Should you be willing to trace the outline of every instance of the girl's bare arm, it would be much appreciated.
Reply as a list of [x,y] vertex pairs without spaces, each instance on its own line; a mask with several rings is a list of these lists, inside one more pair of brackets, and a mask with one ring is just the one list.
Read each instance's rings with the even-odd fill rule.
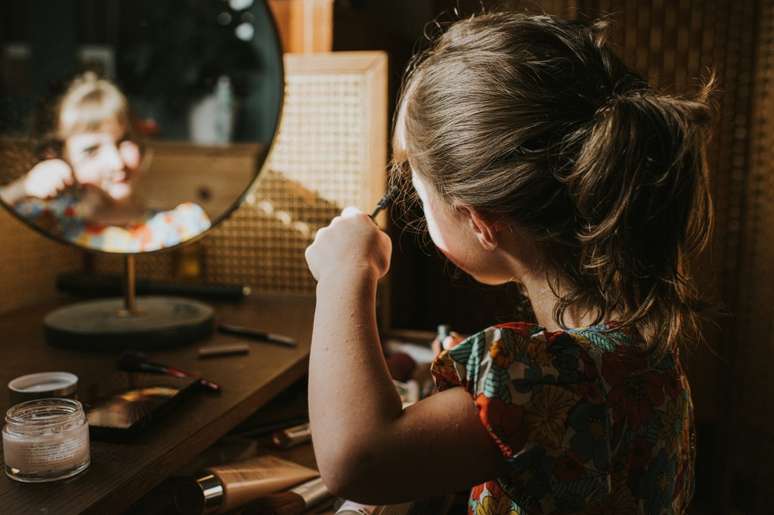
[[432,396],[404,410],[388,372],[377,333],[375,314],[377,275],[368,268],[320,278],[312,342],[309,389],[310,415],[316,459],[325,483],[336,494],[366,503],[392,503],[460,490],[496,477],[505,463],[480,421],[470,395],[459,387]]

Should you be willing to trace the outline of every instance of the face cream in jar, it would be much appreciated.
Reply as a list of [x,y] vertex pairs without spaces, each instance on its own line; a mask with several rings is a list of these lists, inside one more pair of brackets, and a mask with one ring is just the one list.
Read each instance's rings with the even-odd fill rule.
[[90,465],[89,435],[87,422],[81,403],[75,400],[60,398],[49,398],[29,401],[13,406],[7,411],[2,436],[6,475],[18,481],[33,483],[54,481],[71,477],[85,470]]

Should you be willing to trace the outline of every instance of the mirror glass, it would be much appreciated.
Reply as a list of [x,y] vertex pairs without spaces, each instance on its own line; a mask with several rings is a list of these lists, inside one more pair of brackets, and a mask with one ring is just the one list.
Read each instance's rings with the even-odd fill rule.
[[202,234],[227,216],[239,203],[260,170],[277,128],[283,95],[282,54],[274,22],[264,0],[29,0],[4,3],[0,27],[0,199],[16,216],[51,237],[96,251],[119,253],[149,252],[175,246]]

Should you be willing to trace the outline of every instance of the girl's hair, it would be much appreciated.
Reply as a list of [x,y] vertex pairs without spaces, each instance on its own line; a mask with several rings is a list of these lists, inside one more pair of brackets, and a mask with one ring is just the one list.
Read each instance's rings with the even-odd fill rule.
[[615,318],[620,327],[637,330],[648,343],[662,351],[674,348],[682,338],[697,336],[701,300],[689,277],[688,261],[708,243],[713,218],[705,150],[711,111],[707,101],[714,81],[710,79],[695,100],[659,94],[615,56],[605,41],[605,22],[587,25],[551,17],[508,13],[491,13],[456,22],[413,62],[405,80],[395,124],[393,167],[409,168],[431,182],[446,202],[457,201],[514,224],[530,233],[541,249],[553,289],[560,299],[553,316],[561,327],[568,308],[594,314],[597,323]]
[[57,96],[54,102],[47,101],[42,103],[34,120],[34,133],[38,142],[36,153],[39,159],[62,157],[64,143],[69,136],[81,132],[102,130],[105,124],[112,121],[125,130],[130,139],[135,139],[131,124],[129,104],[125,96],[112,82],[100,78],[93,72],[88,71],[76,76],[67,86],[63,93]]
[[78,132],[98,130],[108,121],[114,121],[128,130],[130,125],[128,103],[126,98],[116,86],[107,80],[98,78],[94,72],[86,72],[73,80],[61,98],[56,108],[56,125],[55,132],[57,137],[62,140],[73,134]]

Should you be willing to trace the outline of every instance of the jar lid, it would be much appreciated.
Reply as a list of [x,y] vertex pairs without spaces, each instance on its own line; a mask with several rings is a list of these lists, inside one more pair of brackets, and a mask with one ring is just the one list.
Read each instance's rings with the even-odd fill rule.
[[12,404],[34,399],[56,397],[70,398],[75,397],[78,384],[78,377],[72,373],[60,371],[45,372],[30,374],[18,377],[12,380],[8,383],[8,387]]

